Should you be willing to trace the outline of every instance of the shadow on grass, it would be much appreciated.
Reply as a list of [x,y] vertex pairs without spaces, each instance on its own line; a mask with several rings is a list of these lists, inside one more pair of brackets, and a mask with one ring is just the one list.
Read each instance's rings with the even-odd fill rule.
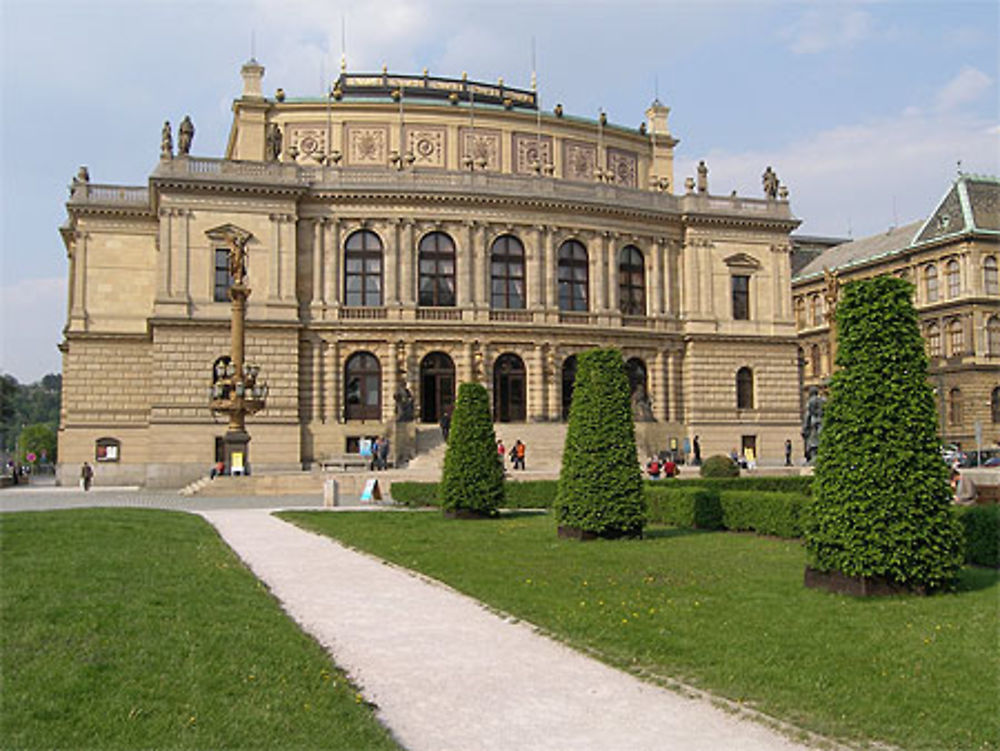
[[716,532],[715,530],[703,530],[692,528],[664,527],[647,527],[643,534],[645,539],[667,539],[698,535],[712,534]]
[[977,591],[984,590],[996,587],[1000,581],[1000,570],[981,567],[972,567],[966,566],[960,571],[956,588],[957,593]]

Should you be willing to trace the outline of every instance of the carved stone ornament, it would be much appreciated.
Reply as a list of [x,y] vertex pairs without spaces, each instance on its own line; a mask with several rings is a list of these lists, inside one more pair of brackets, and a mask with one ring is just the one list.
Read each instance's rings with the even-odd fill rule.
[[550,137],[544,136],[540,138],[536,134],[526,133],[515,133],[513,136],[514,172],[518,174],[534,174],[538,167],[552,163],[552,141]]
[[592,144],[571,141],[567,141],[564,146],[565,179],[584,181],[591,181],[597,164],[597,154],[596,147]]
[[407,127],[406,134],[407,152],[413,154],[415,165],[422,166],[443,168],[445,164],[446,142],[446,133],[444,128],[412,128]]
[[290,145],[295,149],[303,160],[319,163],[325,156],[327,152],[327,132],[325,128],[311,127],[302,127],[288,126]]
[[501,166],[501,137],[499,131],[476,128],[462,128],[461,133],[461,149],[463,161],[470,158],[484,169],[494,171],[499,171]]
[[353,165],[384,165],[387,161],[387,151],[388,135],[386,127],[355,127],[348,128],[348,162]]
[[614,184],[626,187],[637,187],[638,160],[635,153],[612,148],[607,150],[608,168],[611,174],[611,180]]

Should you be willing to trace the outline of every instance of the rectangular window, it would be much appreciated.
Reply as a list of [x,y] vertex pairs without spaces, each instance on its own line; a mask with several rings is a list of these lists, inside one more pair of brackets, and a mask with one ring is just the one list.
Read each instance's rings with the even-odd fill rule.
[[749,281],[750,277],[745,275],[734,275],[732,278],[732,295],[733,317],[736,320],[749,320],[750,316],[749,309]]
[[214,292],[213,299],[217,302],[226,302],[229,300],[228,293],[233,281],[229,270],[229,253],[228,249],[220,249],[216,248],[214,252]]

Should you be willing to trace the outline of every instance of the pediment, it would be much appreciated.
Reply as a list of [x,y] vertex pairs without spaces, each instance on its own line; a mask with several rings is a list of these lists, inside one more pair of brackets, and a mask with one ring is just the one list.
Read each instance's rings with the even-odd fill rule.
[[204,233],[212,240],[227,242],[231,239],[236,239],[238,243],[242,246],[254,235],[249,231],[230,223],[228,223],[209,229]]
[[747,253],[739,252],[726,257],[724,260],[727,266],[748,269],[757,270],[762,267],[761,263],[755,258]]

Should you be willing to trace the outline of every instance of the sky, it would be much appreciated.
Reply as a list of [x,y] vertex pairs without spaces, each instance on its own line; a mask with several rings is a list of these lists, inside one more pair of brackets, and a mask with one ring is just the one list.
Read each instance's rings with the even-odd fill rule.
[[680,143],[675,151],[675,183],[681,185],[701,158],[709,167],[710,193],[760,196],[763,167],[771,165],[788,187],[800,234],[860,238],[928,216],[959,170],[1000,176],[1000,4],[994,0],[699,0],[366,0],[0,0],[0,370],[27,384],[61,368],[58,348],[66,318],[68,259],[57,228],[66,220],[67,187],[80,165],[87,165],[93,183],[144,186],[157,162],[162,122],[190,115],[196,127],[192,155],[222,157],[230,125],[232,100],[241,93],[240,66],[253,54],[265,67],[264,91],[283,87],[289,96],[318,95],[338,73],[342,51],[349,71],[429,72],[529,87],[534,62],[543,109],[561,103],[569,114],[595,118],[603,109],[612,123],[637,127],[654,97],[670,107],[670,128]]

